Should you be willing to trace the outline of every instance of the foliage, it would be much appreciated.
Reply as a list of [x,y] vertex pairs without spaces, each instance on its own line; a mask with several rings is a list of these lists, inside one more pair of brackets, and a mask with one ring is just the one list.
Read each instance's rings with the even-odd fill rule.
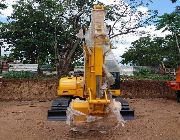
[[172,33],[171,38],[171,39],[175,41],[174,47],[175,46],[177,47],[177,51],[179,55],[179,58],[177,62],[179,62],[180,60],[180,43],[179,45],[180,41],[179,43],[180,39],[180,14],[179,10],[176,9],[175,12],[174,12],[170,14],[165,14],[159,17],[159,20],[155,21],[157,22],[157,29],[163,29],[163,31],[170,31]]
[[150,69],[141,69],[140,71],[136,72],[135,71],[133,76],[121,76],[121,80],[126,80],[130,79],[133,80],[131,79],[136,80],[157,80],[164,81],[168,80],[167,81],[171,80],[175,80],[175,77],[176,76],[167,74],[165,75],[154,73],[155,72],[148,70]]
[[173,33],[179,33],[180,31],[180,23],[179,25],[180,21],[180,14],[176,13],[178,12],[174,12],[170,14],[165,13],[165,14],[159,17],[159,20],[156,21],[157,29],[163,29],[161,28],[165,29],[162,31],[166,31],[167,30],[172,32]]
[[160,37],[152,37],[148,36],[146,37],[142,37],[138,40],[133,42],[132,45],[129,50],[125,52],[122,56],[123,60],[122,61],[123,64],[127,64],[129,63],[133,65],[142,66],[158,66],[163,63],[168,67],[172,67],[177,68],[178,64],[179,61],[180,63],[180,50],[179,46],[180,34],[179,35],[180,29],[180,15],[176,12],[174,12],[170,14],[165,14],[159,17],[160,18],[156,21],[157,29],[163,29],[163,31],[169,31],[173,34],[167,35],[164,38]]
[[169,35],[164,38],[160,37],[152,38],[150,36],[146,37],[142,37],[138,40],[132,43],[132,45],[122,56],[123,60],[122,61],[123,64],[130,64],[138,66],[158,66],[163,63],[168,67],[175,67],[179,64],[177,64],[178,60],[178,51],[175,45],[175,40],[171,37],[173,36]]
[[169,35],[164,38],[160,37],[153,38],[149,37],[143,37],[136,41],[132,43],[132,45],[129,50],[125,52],[122,56],[123,60],[122,61],[123,64],[127,64],[129,63],[133,65],[140,66],[158,66],[163,63],[167,67],[172,67],[176,68],[178,64],[179,61],[178,52],[176,45],[175,39],[170,35]]
[[2,74],[3,78],[32,78],[33,77],[33,73],[28,71],[23,71],[17,72],[11,71],[13,72],[10,72]]
[[[45,10],[41,11],[37,10],[33,2],[28,1],[27,3],[23,1],[19,1],[16,5],[13,5],[13,9],[14,9],[13,13],[11,17],[8,17],[13,21],[6,25],[2,27],[2,37],[10,44],[10,48],[13,52],[11,55],[15,56],[15,59],[23,61],[24,57],[27,64],[28,63],[37,63],[37,61],[46,61],[46,56],[48,56],[49,52],[53,52],[52,43],[53,45],[53,32],[54,32],[52,20],[52,16],[50,15],[45,14],[43,13],[47,13],[47,9],[45,9],[46,5],[44,3],[38,7],[43,9]],[[52,7],[52,5],[49,6]],[[57,7],[59,6],[58,4]]]
[[[7,42],[11,51],[10,57],[15,59],[20,60],[24,63],[53,64],[57,66],[61,74],[68,72],[74,62],[82,56],[82,49],[80,46],[82,45],[82,41],[77,38],[76,35],[82,27],[88,27],[91,19],[90,16],[93,5],[94,0],[68,0],[61,2],[58,0],[44,0],[42,1],[38,0],[34,1],[30,0],[25,1],[23,0],[19,0],[13,7],[13,12],[9,19],[9,23],[5,24],[1,27],[0,37],[3,42]],[[149,5],[149,0],[142,1],[130,0],[126,2],[128,3],[123,2],[115,5],[107,5],[107,14],[106,19],[112,22],[109,33],[110,38],[113,38],[117,36],[130,33],[134,33],[138,28],[143,26],[151,21],[157,13],[156,11],[147,11],[143,12],[137,9],[141,6]]]
[[0,3],[0,9],[4,9],[7,8],[7,5],[3,3],[5,2],[2,2],[5,0],[2,0]]
[[174,80],[174,76],[170,75],[165,75],[153,74],[143,75],[139,74],[135,74],[133,77],[133,79],[138,80],[161,80],[165,81],[168,80],[166,81],[173,80]]
[[[7,8],[7,5],[3,3],[5,2],[2,2],[5,0],[1,0],[3,1],[0,1],[0,10],[3,10]],[[3,24],[0,20],[0,25],[2,25]],[[1,11],[0,14],[1,16]]]
[[[81,12],[82,7],[85,1],[81,3],[72,2],[68,1],[61,3],[57,0],[33,1],[29,0],[26,2],[22,0],[18,0],[17,4],[13,5],[13,14],[9,18],[10,22],[2,27],[0,36],[4,39],[3,41],[7,42],[12,53],[10,55],[14,57],[15,59],[23,61],[25,63],[34,63],[43,64],[48,63],[55,64],[58,60],[60,65],[61,70],[67,70],[64,68],[66,65],[67,69],[72,60],[77,58],[82,52],[81,48],[78,47],[80,42],[77,38],[76,35],[81,27],[82,24],[85,24],[83,18],[78,19],[79,13],[73,14],[73,10],[79,12]],[[90,12],[87,11],[89,15]]]
[[111,21],[107,24],[111,23],[110,30],[109,34],[110,38],[119,37],[117,36],[125,35],[131,33],[138,34],[136,33],[141,34],[140,32],[137,32],[137,29],[141,27],[143,27],[147,25],[150,25],[155,17],[157,16],[157,10],[152,10],[144,9],[142,8],[146,7],[151,4],[152,1],[150,0],[128,0],[124,1],[121,1],[115,5],[107,5],[106,10],[107,8],[107,15],[106,20],[110,20]]
[[153,74],[151,73],[153,72],[148,69],[142,68],[139,70],[140,71],[135,74],[140,75],[146,76],[150,74]]

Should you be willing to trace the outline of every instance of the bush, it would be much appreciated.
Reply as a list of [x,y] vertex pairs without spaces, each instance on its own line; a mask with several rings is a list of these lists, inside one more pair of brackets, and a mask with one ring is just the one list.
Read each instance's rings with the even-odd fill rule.
[[143,68],[142,68],[138,71],[140,72],[136,72],[136,75],[140,75],[147,76],[153,73],[151,70]]
[[141,68],[138,72],[134,72],[134,76],[130,77],[137,80],[174,80],[175,76],[171,75],[162,75],[154,73],[153,71],[149,69]]
[[10,72],[2,74],[3,78],[32,78],[34,74],[32,72],[26,71],[21,71],[17,72],[14,71]]

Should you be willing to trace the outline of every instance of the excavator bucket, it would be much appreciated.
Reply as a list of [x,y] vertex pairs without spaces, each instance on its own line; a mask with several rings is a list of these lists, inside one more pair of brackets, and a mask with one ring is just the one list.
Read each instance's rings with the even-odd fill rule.
[[[71,130],[75,131],[86,132],[91,131],[95,131],[106,132],[110,130],[113,130],[118,127],[116,126],[122,125],[123,127],[124,123],[124,120],[120,114],[121,106],[122,105],[118,102],[114,100],[109,104],[106,107],[107,112],[105,114],[101,114],[101,112],[97,112],[97,114],[92,115],[86,112],[86,110],[89,106],[89,103],[86,101],[81,101],[77,100],[70,103],[68,110],[67,108],[67,118],[66,122],[71,128]],[[82,111],[78,110],[81,109]]]
[[48,110],[48,120],[53,121],[66,121],[67,117],[66,115],[66,111],[68,107],[70,102],[71,102],[71,98],[69,97],[60,97],[62,98],[58,98],[53,101],[52,105],[51,110]]
[[[67,109],[68,108],[71,101],[71,98],[69,97],[60,97],[62,98],[58,98],[53,101],[52,105],[51,110],[48,110],[48,120],[51,121],[66,121],[67,117],[66,113]],[[115,100],[121,103],[122,107],[121,111],[120,112],[120,113],[122,116],[124,120],[133,120],[134,118],[134,110],[130,108],[128,102],[122,98],[120,97],[116,97]]]

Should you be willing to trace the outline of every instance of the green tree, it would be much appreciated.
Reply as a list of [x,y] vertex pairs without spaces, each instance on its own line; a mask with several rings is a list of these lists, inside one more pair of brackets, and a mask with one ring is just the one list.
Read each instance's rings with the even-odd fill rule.
[[[60,65],[60,70],[62,73],[67,70],[69,65],[73,58],[77,57],[80,50],[75,52],[76,49],[79,44],[79,41],[75,35],[78,31],[78,27],[74,27],[76,23],[74,20],[78,17],[73,17],[68,19],[65,15],[72,16],[72,14],[67,12],[65,8],[71,8],[65,3],[59,3],[58,0],[49,0],[37,2],[28,0],[30,1],[24,2],[23,0],[19,0],[13,7],[14,11],[10,18],[8,19],[13,20],[1,28],[1,38],[8,43],[13,55],[15,59],[23,61],[26,63],[35,63],[42,64],[48,61],[54,64],[57,58]],[[56,50],[56,55],[55,52],[55,48]]]
[[[2,0],[0,3],[0,9],[3,10],[7,8],[7,7],[3,2]],[[1,51],[2,43],[0,41],[0,58],[1,56]],[[3,24],[0,20],[0,26]],[[0,60],[2,59],[1,57]],[[1,11],[0,13],[1,15]]]
[[122,61],[123,64],[127,64],[129,63],[133,65],[140,66],[155,66],[159,65],[163,58],[160,54],[159,52],[162,52],[161,43],[162,45],[162,38],[157,38],[153,40],[152,40],[150,36],[146,37],[143,37],[138,40],[133,42],[131,47],[122,55],[123,60]]
[[6,9],[7,7],[7,5],[2,2],[4,1],[1,1],[0,4],[0,9]]
[[110,20],[111,26],[109,34],[110,38],[112,39],[119,36],[124,35],[131,33],[132,33],[136,34],[138,28],[143,27],[147,25],[150,25],[154,18],[157,16],[158,12],[157,10],[149,10],[144,7],[146,7],[151,4],[152,1],[148,0],[128,0],[124,1],[121,1],[115,5],[107,5],[107,16],[106,21]]
[[160,65],[162,61],[167,67],[172,67],[176,68],[177,67],[179,62],[180,62],[180,49],[179,45],[180,37],[180,15],[178,10],[175,11],[170,14],[165,14],[161,16],[160,16],[156,22],[157,29],[163,29],[163,33],[165,31],[169,31],[172,33],[164,38],[160,38],[156,37],[157,38],[149,37],[144,37],[132,43],[132,45],[129,50],[125,52],[122,56],[123,60],[122,59],[122,63],[128,64],[129,63],[133,65],[151,66],[155,66]]
[[176,11],[170,14],[165,14],[159,17],[159,20],[155,21],[157,22],[156,26],[157,24],[157,29],[163,29],[163,33],[165,31],[170,31],[172,33],[172,37],[171,37],[174,41],[175,39],[176,44],[173,44],[177,47],[179,55],[179,61],[180,59],[180,47],[179,43],[180,39],[180,15],[179,11]]
[[[9,19],[9,23],[5,24],[1,28],[0,38],[9,45],[9,49],[13,52],[10,55],[17,59],[25,62],[26,63],[35,63],[42,64],[47,63],[56,64],[59,68],[61,74],[65,73],[71,68],[71,64],[81,57],[82,51],[81,45],[82,41],[76,37],[76,35],[82,27],[88,27],[91,20],[90,16],[93,5],[94,0],[67,0],[62,2],[62,3],[57,0],[38,0],[34,1],[30,0],[25,1],[23,0],[19,0],[13,7],[13,12]],[[112,38],[125,34],[136,32],[136,29],[143,26],[149,22],[157,14],[155,10],[155,12],[147,11],[144,13],[136,8],[142,6],[148,4],[149,0],[147,2],[143,1],[129,0],[128,4],[123,2],[116,5],[107,5],[107,15],[106,19],[112,21],[111,23],[109,34],[110,38]],[[126,23],[137,23],[135,24],[129,25]],[[148,15],[148,19],[144,18]]]
[[158,66],[163,63],[168,67],[177,67],[178,57],[177,49],[175,45],[176,42],[175,41],[170,34],[164,38],[160,37],[153,38],[149,36],[147,37],[142,37],[138,40],[133,42],[131,47],[122,55],[123,60],[122,61],[123,64],[129,64],[137,66]]

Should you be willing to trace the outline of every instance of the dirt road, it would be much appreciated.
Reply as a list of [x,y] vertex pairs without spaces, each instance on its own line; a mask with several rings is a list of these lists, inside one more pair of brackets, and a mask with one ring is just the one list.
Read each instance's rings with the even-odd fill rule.
[[4,102],[0,102],[0,140],[18,140],[22,139],[31,140],[64,140],[79,139],[84,140],[88,139],[95,140],[180,140],[180,105],[173,100],[159,99],[129,99],[129,103],[135,110],[136,115],[136,119],[132,121],[126,122],[124,127],[120,126],[115,130],[113,132],[112,130],[104,134],[97,132],[92,131],[85,133],[73,132],[69,130],[69,126],[67,126],[65,122],[52,122],[47,121],[47,111],[51,104],[51,102],[20,102],[16,101]]

